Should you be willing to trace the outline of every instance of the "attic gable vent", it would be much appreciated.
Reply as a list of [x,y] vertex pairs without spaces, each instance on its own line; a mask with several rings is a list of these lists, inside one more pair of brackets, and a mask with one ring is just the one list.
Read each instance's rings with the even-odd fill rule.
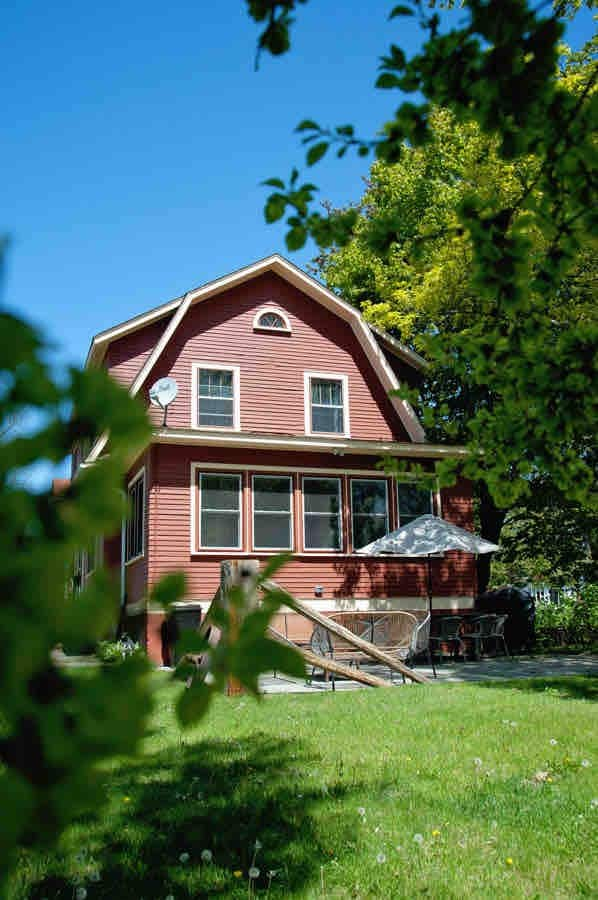
[[253,325],[254,330],[267,331],[273,331],[291,333],[290,323],[286,315],[279,309],[272,307],[260,309],[254,318]]

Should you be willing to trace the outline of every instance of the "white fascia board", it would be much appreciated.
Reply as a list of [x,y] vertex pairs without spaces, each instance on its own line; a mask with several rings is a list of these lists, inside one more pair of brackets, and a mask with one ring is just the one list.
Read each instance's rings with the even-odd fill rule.
[[420,458],[445,458],[449,457],[466,458],[470,451],[465,447],[406,442],[365,441],[357,439],[337,438],[320,438],[296,436],[280,436],[264,434],[235,432],[225,433],[166,428],[154,430],[151,439],[152,443],[173,445],[265,449],[289,451],[328,452],[341,456],[346,454],[386,456],[408,456]]

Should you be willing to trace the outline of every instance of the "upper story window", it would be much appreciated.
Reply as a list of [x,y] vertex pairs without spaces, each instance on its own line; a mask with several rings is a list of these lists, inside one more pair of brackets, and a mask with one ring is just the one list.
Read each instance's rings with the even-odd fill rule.
[[192,421],[193,427],[206,428],[220,428],[232,430],[239,430],[240,425],[239,380],[239,368],[234,366],[225,366],[199,363],[194,365],[193,386],[193,416]]
[[125,562],[130,562],[143,556],[144,552],[145,502],[145,470],[143,467],[128,485],[129,517],[126,524],[125,539]]
[[352,541],[353,549],[357,550],[385,535],[389,531],[388,510],[388,488],[387,481],[383,479],[371,479],[351,479],[351,501]]
[[398,502],[398,523],[400,528],[422,515],[434,513],[433,506],[433,496],[432,491],[423,487],[416,482],[401,482],[397,484]]
[[267,307],[258,311],[253,320],[253,326],[254,330],[276,331],[280,332],[291,333],[291,328],[290,323],[285,313],[274,307]]
[[305,372],[305,428],[307,434],[334,434],[349,437],[348,381],[347,376],[312,372]]

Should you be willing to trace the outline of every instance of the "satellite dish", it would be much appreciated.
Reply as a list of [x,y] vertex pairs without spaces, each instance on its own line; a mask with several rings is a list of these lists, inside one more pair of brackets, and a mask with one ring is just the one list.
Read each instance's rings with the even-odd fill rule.
[[166,420],[167,408],[176,397],[178,393],[178,386],[176,380],[171,377],[164,377],[155,382],[149,391],[149,397],[152,405],[157,406],[164,410],[164,417],[162,425],[166,425]]

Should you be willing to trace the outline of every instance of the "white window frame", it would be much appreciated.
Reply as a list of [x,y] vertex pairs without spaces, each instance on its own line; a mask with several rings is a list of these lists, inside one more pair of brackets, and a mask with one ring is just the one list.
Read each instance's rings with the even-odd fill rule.
[[[270,473],[262,472],[260,473],[252,473],[251,490],[252,526],[252,545],[254,550],[258,551],[262,550],[267,551],[290,550],[294,550],[294,480],[292,474],[280,473]],[[255,536],[255,517],[256,513],[255,502],[255,482],[256,478],[287,478],[289,483],[289,490],[290,506],[288,514],[290,517],[290,546],[268,547],[261,547],[256,543]],[[257,510],[257,514],[288,515],[285,511],[267,511]]]
[[128,517],[124,519],[124,541],[125,567],[145,557],[145,541],[146,519],[146,469],[143,465],[127,485],[127,502],[129,499],[131,489],[139,479],[143,479],[142,504],[141,553],[132,558],[126,558],[128,546],[128,529],[132,520]]
[[[191,416],[191,427],[197,430],[208,431],[229,432],[240,431],[240,366],[221,363],[209,363],[199,362],[192,364]],[[201,369],[206,370],[233,372],[233,426],[203,426],[199,424],[199,377]]]
[[[343,437],[350,438],[349,396],[348,376],[344,374],[329,372],[304,371],[304,410],[305,434],[309,436]],[[311,391],[311,383],[312,379],[341,382],[341,386],[343,402],[343,424],[344,430],[341,432],[312,432],[312,414]]]
[[[197,549],[204,553],[234,550],[241,550],[243,546],[243,520],[244,516],[243,503],[243,473],[238,471],[229,472],[210,471],[212,470],[203,471],[198,469],[197,490],[198,513],[197,522]],[[239,506],[238,510],[239,524],[238,533],[239,537],[238,544],[233,546],[211,547],[203,545],[202,540],[202,478],[206,476],[213,477],[237,477],[239,484]],[[231,513],[235,510],[222,510],[222,512]],[[217,512],[217,510],[208,510],[211,512]]]
[[354,528],[354,518],[355,514],[353,504],[353,496],[352,487],[353,483],[376,482],[378,483],[383,482],[385,486],[385,492],[386,512],[385,516],[386,522],[385,529],[385,533],[388,533],[390,529],[390,503],[388,479],[372,477],[370,478],[362,477],[356,478],[349,478],[349,497],[351,524],[351,547],[355,552]]
[[[397,481],[396,492],[396,506],[397,528],[403,527],[401,523],[400,505],[399,488],[401,484],[409,484],[417,486],[421,481],[421,479],[413,478],[411,479],[405,479]],[[438,487],[435,491],[432,487],[429,491],[430,499],[430,514],[441,518],[440,507],[440,493]]]
[[[314,552],[326,552],[332,554],[336,554],[343,553],[344,542],[343,521],[343,510],[344,508],[342,482],[343,480],[341,476],[321,474],[323,475],[302,475],[301,480],[302,525],[303,531],[302,537],[303,543],[302,551],[308,554]],[[314,515],[329,516],[329,513],[314,513],[306,512],[305,505],[305,481],[324,480],[336,481],[338,485],[339,509],[338,513],[339,523],[339,548],[321,547],[306,547],[306,515]]]
[[[267,306],[258,310],[255,315],[253,321],[253,330],[258,331],[263,331],[279,333],[292,333],[290,322],[287,315],[280,308],[273,306]],[[262,316],[268,313],[277,314],[283,320],[284,326],[283,328],[279,328],[271,326],[264,326],[259,323]]]

